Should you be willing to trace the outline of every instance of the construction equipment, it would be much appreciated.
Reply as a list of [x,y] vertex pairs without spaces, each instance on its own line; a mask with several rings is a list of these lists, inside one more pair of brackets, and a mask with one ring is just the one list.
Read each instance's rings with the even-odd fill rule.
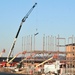
[[[45,62],[46,63],[52,60],[53,59],[59,58],[58,57],[56,54],[54,55],[50,58],[37,65],[36,64],[35,71],[36,69],[39,73],[40,72],[44,69],[45,71],[45,68],[41,68],[45,66]],[[50,65],[50,67],[53,67],[55,69],[54,65]]]
[[8,54],[6,62],[7,61],[8,63],[9,57],[10,57],[15,45],[17,39],[20,31],[23,24],[26,20],[30,14],[37,4],[36,2],[28,12],[24,18],[22,20],[17,33],[14,40],[12,45]]
[[22,51],[24,52],[20,52],[13,57],[12,59],[7,62],[7,64],[10,64],[18,55],[22,54],[26,54],[26,51]]
[[33,53],[29,56],[28,56],[19,62],[20,63],[21,63],[26,60],[31,58],[31,57],[35,55],[35,53]]
[[23,62],[28,59],[32,58],[35,54],[36,53],[33,53],[29,56],[28,56],[20,61],[17,66],[17,68],[21,68],[22,64],[22,62]]
[[40,66],[46,64],[44,63],[48,62],[53,59],[58,57],[59,56],[55,55],[50,58],[37,65],[36,64],[36,68]]
[[4,48],[0,54],[0,57],[2,57],[2,54],[5,53],[5,49]]
[[45,64],[44,67],[44,71],[47,75],[47,73],[51,73],[57,75],[55,74],[59,75],[58,74],[60,71],[60,61],[57,60],[51,64]]

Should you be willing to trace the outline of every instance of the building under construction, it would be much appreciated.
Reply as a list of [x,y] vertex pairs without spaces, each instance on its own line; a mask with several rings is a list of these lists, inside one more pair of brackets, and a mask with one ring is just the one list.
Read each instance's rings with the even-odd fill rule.
[[[22,51],[24,52],[20,52],[13,57],[10,57],[15,45],[17,39],[20,31],[23,24],[29,16],[30,14],[37,4],[36,2],[24,17],[22,20],[17,33],[14,39],[14,41],[11,47],[7,57],[5,58],[3,58],[0,62],[0,68],[1,66],[0,70],[1,68],[0,72],[1,71],[3,67],[4,73],[5,71],[7,72],[9,66],[10,71],[9,69],[9,73],[12,72],[10,73],[15,73],[17,75],[16,73],[21,74],[23,73],[25,75],[26,72],[26,75],[28,75],[30,73],[32,75],[36,75],[36,74],[34,74],[36,72],[41,73],[41,72],[47,75],[48,75],[47,73],[50,73],[48,74],[51,75],[60,75],[58,74],[63,75],[75,75],[75,68],[74,70],[75,66],[75,37],[73,36],[69,37],[68,39],[60,37],[59,35],[55,37],[51,35],[52,36],[47,36],[44,34],[42,38],[38,44],[37,43],[38,38],[37,40],[36,36],[38,33],[35,34],[30,36],[31,35],[24,37],[22,37]],[[18,61],[15,60],[19,54],[20,54],[24,55],[22,57],[18,59]],[[40,48],[42,49],[38,49],[38,46],[42,47]],[[4,59],[7,61],[3,61],[3,59]],[[14,69],[10,69],[12,68],[14,67]],[[42,75],[41,74],[37,74],[38,75]]]
[[[37,41],[35,34],[34,36],[30,36],[22,37],[22,49],[26,51],[27,53],[27,54],[31,55],[32,57],[31,58],[26,60],[25,62],[34,63],[38,63],[39,64],[48,59],[54,55],[55,55],[55,54],[59,57],[55,59],[47,62],[48,63],[52,63],[57,60],[61,61],[60,62],[60,63],[64,63],[65,70],[68,74],[69,72],[69,75],[72,75],[72,73],[75,74],[75,69],[74,71],[75,65],[75,37],[73,35],[67,39],[59,36],[58,34],[57,38],[55,35],[55,37],[51,35],[52,36],[47,36],[43,35],[42,48],[41,50],[37,50],[36,48],[37,44],[36,39]],[[36,54],[32,56],[33,55],[30,54],[32,54],[34,53]],[[24,57],[26,56],[25,54]]]

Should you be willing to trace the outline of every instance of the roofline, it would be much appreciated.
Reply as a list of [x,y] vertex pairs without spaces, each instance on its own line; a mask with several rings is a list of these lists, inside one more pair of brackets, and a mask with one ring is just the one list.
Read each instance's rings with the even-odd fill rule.
[[68,44],[64,46],[75,46],[75,43],[71,43],[73,44]]

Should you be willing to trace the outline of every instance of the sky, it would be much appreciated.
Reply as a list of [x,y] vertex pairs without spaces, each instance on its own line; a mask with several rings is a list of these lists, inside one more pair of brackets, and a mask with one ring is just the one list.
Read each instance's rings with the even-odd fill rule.
[[0,51],[1,53],[2,49],[6,49],[6,54],[5,52],[4,56],[7,56],[12,44],[17,32],[22,19],[27,13],[30,9],[35,3],[36,1],[37,5],[33,10],[27,19],[26,22],[24,22],[19,35],[16,42],[13,52],[14,52],[14,55],[18,52],[22,51],[22,37],[29,36],[27,35],[32,35],[32,36],[36,33],[38,32],[39,33],[36,37],[38,44],[39,46],[40,44],[40,42],[38,40],[42,41],[42,37],[44,33],[46,35],[50,35],[57,36],[58,34],[62,37],[65,37],[66,38],[70,36],[75,35],[75,0],[0,0]]

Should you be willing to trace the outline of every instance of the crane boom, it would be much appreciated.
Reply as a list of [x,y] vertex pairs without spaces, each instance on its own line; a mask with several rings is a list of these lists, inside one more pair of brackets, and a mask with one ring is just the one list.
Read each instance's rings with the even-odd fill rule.
[[33,58],[31,57],[35,55],[35,53],[31,54],[30,56],[28,56],[19,62],[19,64],[28,59]]
[[42,65],[51,60],[55,58],[58,58],[58,55],[54,54],[56,55],[54,55],[50,58],[44,61],[38,65],[37,64],[36,68],[40,66],[41,65]]
[[35,3],[25,16],[22,20],[17,33],[15,37],[12,45],[8,54],[7,59],[7,63],[8,61],[10,56],[13,50],[17,39],[20,31],[23,24],[23,22],[25,22],[28,17],[37,4],[38,3]]
[[11,63],[18,55],[22,54],[26,54],[26,51],[22,51],[24,52],[20,52],[13,57],[12,59],[7,62],[7,64]]

